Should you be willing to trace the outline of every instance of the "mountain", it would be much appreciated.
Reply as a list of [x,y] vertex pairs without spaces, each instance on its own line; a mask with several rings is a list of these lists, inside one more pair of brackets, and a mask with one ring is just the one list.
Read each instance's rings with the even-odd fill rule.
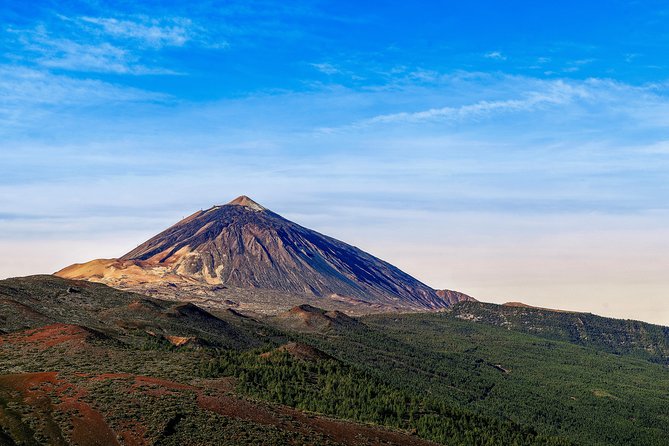
[[[187,294],[198,294],[186,292],[196,286],[215,302],[223,297],[232,302],[248,299],[242,290],[270,290],[285,296],[305,296],[329,303],[358,308],[360,313],[393,310],[435,310],[445,308],[461,300],[472,300],[469,296],[454,291],[438,292],[394,266],[348,244],[293,223],[245,196],[240,196],[227,204],[196,212],[117,259],[100,259],[68,267],[56,273],[59,277],[97,281],[119,288],[151,293],[155,288],[180,290]],[[282,310],[303,302],[283,302],[280,296],[264,300],[265,307],[280,304]]]

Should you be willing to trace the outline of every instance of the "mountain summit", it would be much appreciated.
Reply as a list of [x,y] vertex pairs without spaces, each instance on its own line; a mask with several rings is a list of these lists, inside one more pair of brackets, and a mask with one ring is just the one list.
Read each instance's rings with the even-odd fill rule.
[[185,284],[220,285],[237,289],[271,290],[290,295],[301,295],[408,309],[437,309],[446,307],[459,300],[469,300],[468,296],[454,292],[448,298],[390,264],[357,248],[294,223],[269,210],[246,196],[240,196],[227,204],[196,212],[117,259],[99,260],[70,266],[55,274],[62,277],[99,281],[122,288],[132,289],[134,285],[148,283],[152,286]]
[[247,196],[245,195],[241,195],[228,203],[228,205],[236,205],[246,207],[258,211],[263,211],[267,209],[265,208]]

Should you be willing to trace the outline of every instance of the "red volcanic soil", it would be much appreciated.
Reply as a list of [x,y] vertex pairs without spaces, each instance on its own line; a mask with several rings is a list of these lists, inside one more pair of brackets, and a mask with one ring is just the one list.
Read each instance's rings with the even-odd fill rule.
[[[91,377],[90,380],[93,381],[100,381],[114,379],[127,379],[132,377],[135,376],[130,374],[124,373],[104,373],[99,375]],[[81,374],[78,376],[85,377],[89,375],[87,375]]]
[[224,393],[219,393],[212,396],[201,393],[197,397],[197,402],[200,407],[227,417],[242,419],[266,425],[279,426],[282,422],[281,418],[277,412],[268,408],[233,395]]
[[[197,401],[199,406],[225,416],[251,421],[261,424],[282,427],[291,426],[291,430],[305,434],[314,431],[329,438],[333,441],[349,445],[379,445],[433,446],[436,444],[399,431],[395,431],[372,426],[305,413],[285,406],[271,405],[265,405],[249,401],[227,393],[219,393],[213,396],[207,395],[200,392]],[[221,387],[217,385],[216,380],[201,382],[211,388]],[[230,384],[223,383],[222,387],[226,387]]]
[[373,426],[350,423],[345,421],[322,417],[310,417],[305,414],[291,409],[289,412],[292,412],[295,419],[301,422],[309,423],[311,428],[324,434],[330,437],[335,441],[350,445],[372,445],[376,446],[387,445],[422,446],[435,446],[435,443],[420,439],[403,432],[387,430],[383,430]]
[[[56,411],[69,415],[72,428],[70,439],[72,443],[82,446],[115,445],[119,444],[114,433],[105,422],[101,414],[81,399],[88,394],[86,390],[58,378],[58,374],[54,372],[43,372],[41,373],[29,373],[0,376],[0,394],[7,394],[8,399],[17,399],[28,405],[33,406],[36,414],[43,420],[46,425],[45,433],[49,436],[50,444],[66,444],[61,431],[53,416]],[[57,397],[57,403],[54,402],[53,397]]]
[[[32,406],[35,416],[42,420],[46,426],[44,433],[49,437],[49,444],[58,445],[75,444],[79,446],[118,446],[117,434],[122,438],[125,445],[140,446],[147,444],[145,437],[146,428],[137,420],[127,420],[115,433],[109,426],[100,412],[96,410],[83,399],[89,394],[85,387],[86,381],[78,385],[71,383],[60,377],[57,372],[44,372],[7,375],[0,376],[0,398]],[[131,383],[128,392],[144,392],[155,396],[159,396],[184,390],[197,391],[195,387],[157,378],[138,376],[127,374],[108,374],[94,375],[78,374],[77,378],[83,378],[90,382],[112,379],[126,379]],[[62,430],[54,418],[55,413],[65,414],[72,429],[66,441]],[[2,408],[0,406],[0,421],[4,421]]]
[[72,398],[67,398],[61,403],[60,407],[67,411],[75,411],[76,415],[71,418],[73,429],[71,436],[72,441],[80,446],[89,445],[94,446],[104,444],[114,445],[118,443],[116,436],[106,423],[102,415],[87,404]]
[[61,344],[66,344],[83,346],[92,334],[89,330],[75,325],[56,323],[58,324],[54,324],[10,334],[0,337],[0,345],[5,343],[14,344],[33,344],[40,349],[46,349]]
[[[29,373],[0,376],[0,397],[32,406],[34,413],[47,427],[43,432],[49,438],[49,444],[58,445],[75,444],[81,446],[94,446],[119,445],[117,436],[123,439],[123,444],[142,446],[151,440],[145,438],[146,428],[140,420],[128,420],[113,432],[103,415],[84,400],[88,393],[85,388],[86,382],[109,380],[127,380],[129,394],[140,392],[155,396],[194,391],[198,407],[228,417],[308,435],[318,434],[337,442],[349,445],[392,445],[429,446],[434,444],[403,432],[389,430],[378,427],[304,413],[288,407],[252,401],[230,392],[233,383],[229,379],[203,380],[190,385],[158,378],[125,374],[77,375],[85,381],[75,385],[59,376],[57,372],[39,373]],[[53,416],[57,413],[65,415],[72,429],[67,438]],[[0,406],[0,422],[5,414]]]
[[[145,420],[117,416],[120,405],[98,406],[94,397],[101,381],[114,381],[114,398],[118,398],[121,405],[128,401],[142,401],[144,394],[158,398],[182,394],[192,396],[200,409],[231,418],[310,436],[318,435],[340,443],[352,445],[394,445],[425,446],[434,444],[402,432],[309,414],[284,406],[247,399],[234,393],[234,381],[230,378],[197,381],[187,384],[160,378],[122,373],[89,374],[50,371],[46,372],[0,375],[0,426],[19,433],[19,443],[29,443],[36,438],[24,415],[8,408],[7,403],[24,408],[32,420],[39,420],[39,434],[48,444],[58,446],[72,444],[80,446],[119,446],[119,437],[125,445],[143,446],[157,439],[145,436],[150,427]],[[88,340],[97,333],[75,325],[54,324],[43,327],[0,336],[0,345],[12,349],[44,350],[54,346],[64,346],[68,349],[85,347]],[[278,349],[309,360],[327,358],[324,353],[310,347],[292,342]],[[339,315],[329,314],[329,318],[337,319]],[[78,350],[81,355],[89,352]]]

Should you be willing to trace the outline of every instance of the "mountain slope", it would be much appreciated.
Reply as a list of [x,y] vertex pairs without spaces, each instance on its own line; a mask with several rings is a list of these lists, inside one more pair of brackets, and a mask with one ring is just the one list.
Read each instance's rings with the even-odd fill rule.
[[607,318],[588,313],[582,313],[533,307],[515,302],[500,305],[476,302],[462,302],[452,307],[450,314],[455,318],[504,328],[555,340],[560,340],[620,355],[627,355],[663,364],[669,364],[669,327],[665,327],[638,321]]
[[321,298],[326,297],[341,301],[352,300],[405,309],[439,309],[461,300],[471,300],[469,296],[455,292],[440,295],[436,291],[390,264],[357,248],[294,223],[267,209],[244,195],[225,205],[213,207],[193,214],[152,238],[118,259],[97,260],[63,269],[56,274],[61,277],[99,281],[116,287],[129,288],[138,283],[148,283],[160,285],[179,284],[221,285],[232,288],[272,290],[288,294],[305,294]]
[[[411,389],[414,395],[426,394],[485,415],[497,415],[532,427],[543,434],[565,437],[579,445],[666,445],[669,434],[667,419],[667,389],[669,385],[669,369],[665,366],[627,356],[614,355],[595,347],[586,347],[453,317],[450,312],[366,316],[359,319],[368,331],[340,332],[325,339],[311,335],[315,347],[342,361],[364,364],[369,370],[405,388]],[[617,321],[607,319],[612,325]]]
[[258,339],[252,321],[239,321],[235,318],[224,318],[216,316],[189,303],[167,302],[115,289],[101,284],[70,280],[44,275],[0,280],[0,331],[11,332],[56,324],[68,324],[86,327],[128,344],[141,345],[148,344],[180,344],[220,346],[239,348],[259,345],[268,340]]
[[436,290],[436,294],[446,302],[450,305],[453,305],[460,302],[477,302],[476,299],[463,293],[451,290]]

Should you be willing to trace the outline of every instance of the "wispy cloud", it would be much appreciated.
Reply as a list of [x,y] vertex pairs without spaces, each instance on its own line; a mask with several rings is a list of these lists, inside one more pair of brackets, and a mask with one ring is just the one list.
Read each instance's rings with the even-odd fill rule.
[[492,52],[485,53],[484,56],[486,58],[496,60],[503,61],[507,59],[507,57],[499,51],[490,51]]
[[15,106],[37,104],[65,105],[106,103],[136,101],[136,102],[161,101],[168,98],[166,94],[150,92],[139,89],[116,85],[98,80],[88,79],[75,79],[67,76],[57,75],[23,67],[0,66],[0,94],[3,104]]
[[79,21],[94,25],[97,30],[109,36],[122,39],[131,39],[154,48],[161,48],[167,46],[173,46],[182,47],[197,36],[191,19],[178,17],[159,20],[146,17],[135,20],[122,19],[106,17],[80,17]]
[[387,123],[415,123],[427,121],[435,121],[458,120],[474,118],[480,117],[495,112],[507,112],[528,111],[542,105],[548,105],[564,103],[568,96],[548,96],[537,93],[532,93],[526,98],[520,99],[497,101],[482,101],[472,104],[455,107],[450,107],[434,108],[422,111],[414,112],[404,112],[381,115],[359,122],[360,125],[369,125]]
[[572,65],[581,66],[589,64],[595,61],[595,59],[591,58],[588,58],[584,59],[580,59],[574,60],[569,63]]
[[176,74],[171,70],[159,67],[148,67],[141,62],[141,55],[131,48],[108,42],[79,38],[58,37],[49,32],[44,25],[40,25],[33,29],[11,29],[10,33],[14,35],[21,46],[22,53],[14,58],[27,59],[48,68],[55,68],[72,71],[126,74],[142,75],[147,74]]
[[36,124],[36,120],[42,121],[41,128],[47,124],[43,120],[52,121],[47,117],[59,114],[62,124],[63,114],[67,108],[101,106],[105,109],[113,109],[117,104],[165,102],[170,99],[168,95],[110,83],[94,79],[79,79],[24,67],[0,65],[0,134],[10,133],[19,128],[30,128]]
[[[501,113],[509,113],[528,112],[542,108],[557,106],[563,106],[573,101],[587,99],[592,95],[591,86],[586,84],[570,83],[562,80],[535,82],[534,89],[524,89],[512,91],[518,96],[514,98],[495,100],[481,100],[466,104],[455,106],[447,106],[416,111],[383,114],[360,120],[343,128],[359,128],[373,126],[379,124],[396,124],[400,123],[413,124],[425,122],[451,122],[469,120],[475,120]],[[324,132],[330,132],[337,129],[327,127]]]
[[26,28],[10,27],[6,29],[9,37],[14,39],[16,45],[13,49],[13,59],[34,62],[45,67],[72,71],[137,75],[180,74],[179,71],[161,66],[156,61],[160,50],[170,47],[182,47],[193,45],[214,49],[227,48],[227,41],[211,39],[205,28],[195,25],[191,19],[181,17],[155,18],[139,16],[121,18],[109,17],[75,16],[56,15],[47,23],[42,23]]
[[[349,113],[352,119],[340,125],[319,127],[319,131],[326,134],[374,128],[385,129],[396,129],[398,125],[433,125],[442,130],[488,125],[504,122],[512,128],[517,128],[518,123],[539,120],[541,127],[546,134],[556,131],[560,128],[582,128],[586,126],[599,129],[601,137],[608,137],[605,128],[625,117],[624,128],[643,130],[646,138],[654,137],[668,125],[669,99],[666,89],[661,83],[637,86],[606,79],[591,78],[583,80],[565,79],[542,79],[524,76],[488,75],[481,73],[462,73],[449,76],[435,75],[429,83],[420,82],[414,86],[404,83],[395,83],[390,90],[379,89],[374,93],[365,93],[369,98],[376,93],[384,101],[385,109],[392,112],[357,117],[355,113]],[[411,97],[422,97],[423,101],[415,101]]]
[[309,64],[318,71],[324,74],[329,75],[337,74],[341,72],[341,70],[332,64],[328,63],[311,63],[313,64]]
[[564,73],[574,73],[580,71],[583,67],[592,63],[596,60],[588,57],[587,59],[581,59],[569,61],[567,62],[567,66],[561,70]]

